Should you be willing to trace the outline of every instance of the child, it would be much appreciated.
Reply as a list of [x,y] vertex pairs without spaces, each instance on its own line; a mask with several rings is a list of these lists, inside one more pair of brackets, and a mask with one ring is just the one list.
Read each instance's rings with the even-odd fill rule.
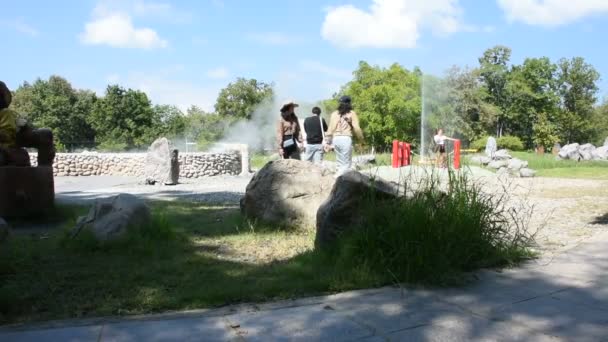
[[446,157],[446,152],[445,141],[448,140],[454,141],[455,139],[448,137],[443,134],[443,129],[439,128],[436,133],[434,137],[434,141],[438,150],[439,154],[439,158],[437,160],[437,165],[442,168],[446,167],[447,158]]

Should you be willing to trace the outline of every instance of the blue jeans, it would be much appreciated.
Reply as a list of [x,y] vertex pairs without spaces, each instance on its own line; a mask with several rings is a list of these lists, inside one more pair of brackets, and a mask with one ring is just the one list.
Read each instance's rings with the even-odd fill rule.
[[306,149],[306,155],[305,160],[310,161],[316,164],[320,164],[323,159],[324,152],[323,145],[321,144],[307,144]]
[[352,137],[348,136],[335,136],[333,139],[333,143],[336,154],[336,158],[338,166],[337,175],[341,175],[347,172],[351,169],[352,161],[352,154],[353,150],[352,141]]

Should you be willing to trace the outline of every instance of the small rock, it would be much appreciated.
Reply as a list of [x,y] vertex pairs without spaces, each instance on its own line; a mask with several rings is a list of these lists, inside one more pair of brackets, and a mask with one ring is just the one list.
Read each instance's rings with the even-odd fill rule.
[[502,149],[495,152],[493,158],[495,160],[507,160],[512,158],[508,151],[504,149]]
[[528,168],[523,168],[519,170],[519,175],[522,177],[528,178],[529,177],[534,177],[536,173],[536,171]]
[[519,171],[520,169],[525,168],[528,166],[528,162],[516,158],[512,158],[514,159],[509,160],[507,168],[514,171]]
[[509,163],[508,160],[494,160],[487,165],[489,168],[498,169],[505,167],[505,168],[507,167]]
[[470,158],[471,163],[478,165],[486,165],[490,163],[492,161],[490,157],[484,156],[474,156]]

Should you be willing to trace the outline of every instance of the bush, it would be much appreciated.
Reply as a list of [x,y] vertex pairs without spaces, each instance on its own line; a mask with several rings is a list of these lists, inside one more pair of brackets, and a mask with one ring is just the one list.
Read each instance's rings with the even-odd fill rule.
[[485,149],[487,143],[488,137],[489,136],[485,136],[471,142],[469,147],[472,149],[476,149],[478,151],[486,150]]
[[513,151],[522,151],[524,150],[524,146],[520,138],[515,136],[512,136],[506,135],[497,139],[497,145],[499,148],[506,149]]
[[507,206],[505,197],[496,197],[482,192],[479,186],[467,181],[464,177],[457,178],[452,175],[447,193],[440,190],[437,180],[426,181],[422,189],[409,199],[401,199],[369,204],[365,221],[353,234],[344,237],[337,249],[337,265],[340,269],[370,272],[366,277],[379,279],[380,283],[388,281],[405,282],[425,282],[434,283],[443,282],[459,272],[480,268],[514,263],[532,255],[529,248],[534,239],[527,231],[527,220],[532,213],[525,210],[526,217],[514,217],[512,212]]

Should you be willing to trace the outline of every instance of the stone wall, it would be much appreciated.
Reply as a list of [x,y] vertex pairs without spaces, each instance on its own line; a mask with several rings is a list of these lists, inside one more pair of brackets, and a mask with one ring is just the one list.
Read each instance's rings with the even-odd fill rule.
[[[144,176],[146,153],[88,153],[57,153],[54,162],[54,176],[65,176],[120,175],[142,177]],[[179,153],[180,178],[198,178],[221,175],[239,175],[241,171],[241,155],[237,152],[211,153]],[[36,163],[37,153],[30,153],[30,157],[33,167]]]

